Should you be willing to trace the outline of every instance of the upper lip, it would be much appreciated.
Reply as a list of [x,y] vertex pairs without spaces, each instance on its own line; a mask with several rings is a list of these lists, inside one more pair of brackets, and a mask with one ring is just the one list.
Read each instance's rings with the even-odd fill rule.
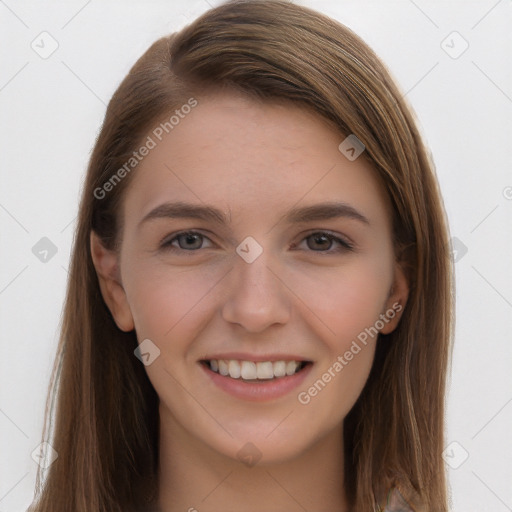
[[216,354],[212,354],[201,359],[201,361],[218,360],[228,360],[251,361],[258,362],[273,361],[271,362],[280,361],[297,361],[312,362],[310,359],[294,354],[274,353],[270,354],[252,354],[237,352],[228,352],[230,353]]

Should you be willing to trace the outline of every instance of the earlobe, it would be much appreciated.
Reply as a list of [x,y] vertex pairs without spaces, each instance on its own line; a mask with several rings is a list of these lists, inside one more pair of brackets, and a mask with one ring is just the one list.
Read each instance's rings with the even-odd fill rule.
[[92,260],[98,277],[101,293],[106,304],[110,311],[117,326],[123,331],[128,332],[134,330],[134,322],[124,289],[121,284],[117,253],[104,247],[100,239],[95,232],[91,230],[90,237],[90,247]]
[[407,278],[401,266],[396,262],[394,280],[386,303],[386,307],[383,313],[386,317],[386,322],[384,327],[380,329],[380,333],[385,334],[389,334],[395,330],[399,322],[408,299],[409,290],[409,286]]

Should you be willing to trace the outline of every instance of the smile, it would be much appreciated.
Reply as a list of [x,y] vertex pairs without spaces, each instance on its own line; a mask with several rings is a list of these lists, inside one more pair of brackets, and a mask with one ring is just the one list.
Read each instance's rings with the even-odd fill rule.
[[280,359],[275,361],[254,361],[238,359],[207,359],[199,361],[200,366],[210,380],[217,388],[233,397],[246,401],[263,402],[277,399],[288,395],[295,389],[301,385],[313,367],[313,361]]
[[296,360],[286,361],[282,360],[278,361],[263,361],[261,362],[218,359],[203,361],[214,372],[226,377],[228,376],[233,379],[240,379],[252,381],[255,380],[268,380],[288,376],[292,376],[304,368],[308,362],[306,361],[294,361]]

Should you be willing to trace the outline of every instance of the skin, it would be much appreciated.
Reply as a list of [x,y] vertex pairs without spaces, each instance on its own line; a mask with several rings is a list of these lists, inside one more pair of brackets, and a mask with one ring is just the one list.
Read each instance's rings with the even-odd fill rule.
[[[344,137],[319,116],[291,104],[263,103],[226,92],[199,98],[199,103],[139,165],[124,197],[122,243],[119,253],[107,252],[92,232],[91,248],[103,295],[120,330],[135,330],[139,341],[149,338],[162,353],[145,369],[160,398],[160,505],[162,512],[234,510],[259,511],[347,510],[343,484],[343,420],[364,388],[374,356],[374,338],[306,405],[299,403],[297,393],[308,389],[351,345],[354,339],[397,302],[406,305],[408,285],[393,255],[390,202],[370,162],[363,155],[351,162],[337,149]],[[300,355],[314,363],[305,383],[282,398],[256,403],[231,396],[213,384],[198,362],[208,354],[238,351],[258,354],[278,352]],[[139,224],[146,214],[161,203],[178,200],[218,207],[232,221],[224,225],[197,219],[157,218]],[[346,217],[290,224],[281,219],[289,209],[327,201],[343,201],[364,215],[370,224]],[[256,260],[249,264],[234,251],[247,236],[252,236],[264,250]],[[249,467],[237,459],[238,451],[250,441],[262,456],[256,465]],[[160,248],[161,242],[171,241],[177,232],[191,229],[207,237],[192,241],[172,240],[175,252]],[[310,235],[327,230],[353,245],[353,251]],[[380,332],[390,333],[400,320],[398,313]]]

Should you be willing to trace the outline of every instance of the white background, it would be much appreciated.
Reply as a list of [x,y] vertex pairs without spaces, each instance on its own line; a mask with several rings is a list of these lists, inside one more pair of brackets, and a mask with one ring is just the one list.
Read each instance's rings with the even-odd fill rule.
[[[416,112],[426,140],[433,154],[453,234],[468,250],[457,263],[457,323],[454,357],[448,401],[447,438],[452,511],[512,512],[512,272],[510,268],[512,260],[512,0],[453,1],[313,1],[300,1],[345,23],[370,44],[389,67]],[[30,456],[40,443],[47,386],[56,346],[79,193],[89,155],[111,95],[134,62],[154,40],[180,28],[209,7],[207,1],[68,1],[37,2],[0,0],[0,42],[3,58],[0,70],[1,152],[0,224],[1,228],[0,302],[1,326],[0,369],[0,512],[24,511],[31,502],[37,466]],[[40,32],[47,31],[60,45],[53,54],[44,60],[30,47],[33,40],[42,47]],[[31,250],[42,237],[49,237],[59,252],[44,264]],[[459,56],[466,40],[469,48]]]

